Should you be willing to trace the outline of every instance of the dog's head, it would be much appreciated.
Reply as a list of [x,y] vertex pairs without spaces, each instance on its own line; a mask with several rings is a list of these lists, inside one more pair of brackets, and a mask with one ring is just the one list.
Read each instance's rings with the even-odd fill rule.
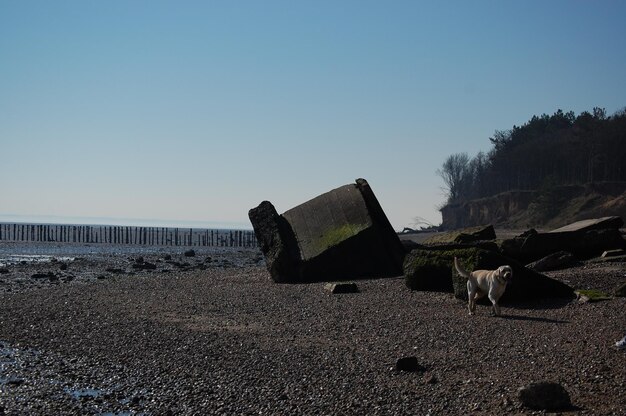
[[507,265],[503,265],[505,266],[500,266],[498,269],[498,276],[506,282],[509,283],[512,281],[513,277],[513,271],[511,267]]

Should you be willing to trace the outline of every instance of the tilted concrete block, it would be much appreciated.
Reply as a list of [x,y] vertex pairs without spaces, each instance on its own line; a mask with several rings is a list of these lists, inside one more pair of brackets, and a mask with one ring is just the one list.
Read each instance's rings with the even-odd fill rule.
[[249,211],[249,216],[272,278],[275,282],[304,282],[338,280],[371,277],[398,276],[402,274],[402,265],[405,253],[402,245],[369,185],[364,179],[358,179],[356,183],[343,186],[318,196],[279,215],[271,203],[266,201]]

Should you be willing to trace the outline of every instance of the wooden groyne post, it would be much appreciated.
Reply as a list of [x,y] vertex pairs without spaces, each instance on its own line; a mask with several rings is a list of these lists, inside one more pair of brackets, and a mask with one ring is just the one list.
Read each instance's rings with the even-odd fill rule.
[[119,226],[56,224],[0,223],[0,241],[25,242],[47,242],[97,244],[114,244],[160,246],[192,246],[253,248],[258,246],[255,234],[252,230],[234,230],[150,227]]

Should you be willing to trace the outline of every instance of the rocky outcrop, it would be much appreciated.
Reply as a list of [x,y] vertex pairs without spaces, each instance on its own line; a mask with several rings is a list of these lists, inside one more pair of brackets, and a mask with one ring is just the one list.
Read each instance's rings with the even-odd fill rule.
[[454,250],[421,249],[415,250],[408,254],[404,262],[405,282],[412,290],[453,292],[458,299],[467,300],[467,292],[466,279],[458,275],[453,269],[453,260],[456,256],[468,271],[480,269],[492,270],[503,265],[510,265],[513,269],[513,279],[512,284],[508,285],[505,294],[501,297],[502,302],[543,298],[575,298],[573,288],[525,267],[519,263],[496,252],[475,248],[466,248]]
[[276,282],[306,282],[350,279],[368,277],[398,276],[402,274],[402,263],[405,251],[369,185],[364,179],[358,179],[355,184],[346,185],[316,197],[279,215],[272,204],[266,200],[248,213],[272,279]]
[[604,226],[610,225],[614,228],[596,228],[603,223],[598,220],[586,220],[585,224],[577,223],[549,232],[541,233],[534,230],[530,230],[514,238],[505,240],[501,244],[501,250],[504,255],[525,262],[531,262],[560,251],[566,251],[571,253],[579,259],[586,259],[601,255],[605,250],[617,249],[626,247],[626,243],[618,228],[623,223],[620,218],[613,217]]

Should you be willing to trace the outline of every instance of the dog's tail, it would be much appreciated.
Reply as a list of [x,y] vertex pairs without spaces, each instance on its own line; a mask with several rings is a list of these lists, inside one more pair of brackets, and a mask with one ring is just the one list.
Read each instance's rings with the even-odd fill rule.
[[461,266],[456,257],[454,257],[454,265],[456,269],[459,274],[460,275],[465,278],[469,278],[470,276],[470,274]]

